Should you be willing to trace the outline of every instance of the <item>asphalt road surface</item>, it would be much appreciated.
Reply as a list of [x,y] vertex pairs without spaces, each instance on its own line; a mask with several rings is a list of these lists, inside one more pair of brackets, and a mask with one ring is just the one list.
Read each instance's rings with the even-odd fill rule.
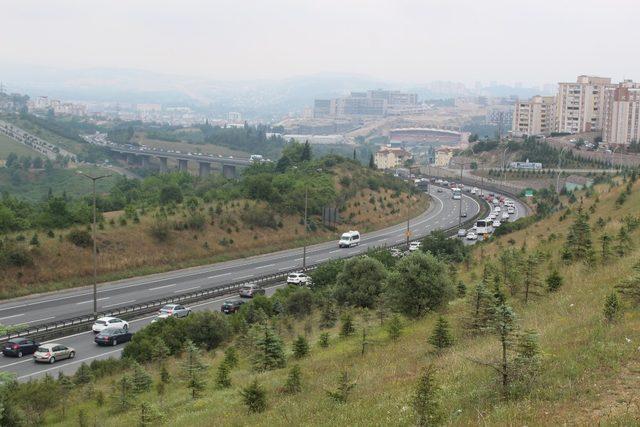
[[[302,247],[279,252],[184,270],[175,271],[99,285],[98,290],[99,310],[142,302],[176,294],[251,278],[292,269],[302,264]],[[90,287],[86,287],[16,300],[10,300],[0,304],[0,324],[37,324],[92,312],[92,291]],[[48,341],[73,347],[76,351],[75,359],[58,362],[54,365],[35,364],[30,356],[19,359],[7,357],[0,358],[0,370],[15,373],[18,379],[22,381],[48,374],[55,375],[60,371],[71,375],[83,361],[89,363],[93,360],[119,356],[123,347],[98,347],[93,341],[93,332],[87,331]],[[365,252],[370,248],[400,243],[405,240],[406,223],[363,235],[360,246],[347,249],[339,249],[335,241],[307,247],[307,263],[311,264]],[[436,187],[431,187],[430,193],[433,199],[427,211],[410,221],[412,238],[424,236],[434,230],[452,227],[458,223],[459,201],[452,200],[450,190],[436,191]],[[227,296],[189,306],[194,310],[218,310]],[[464,195],[462,209],[470,217],[476,215],[480,207],[474,199]],[[150,322],[154,315],[130,321],[130,328],[134,332]],[[282,283],[267,288],[268,296]],[[516,211],[521,215],[526,211],[519,204]]]

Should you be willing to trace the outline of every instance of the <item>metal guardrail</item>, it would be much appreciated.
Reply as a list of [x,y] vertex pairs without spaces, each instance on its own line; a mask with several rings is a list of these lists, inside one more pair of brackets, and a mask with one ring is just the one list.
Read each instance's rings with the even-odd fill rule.
[[[263,276],[250,280],[245,280],[207,288],[200,290],[152,300],[142,303],[134,304],[106,311],[98,312],[98,317],[110,316],[131,319],[155,312],[161,307],[167,304],[178,303],[184,304],[204,301],[228,294],[248,284],[256,284],[262,287],[266,285],[280,282],[291,273],[300,271],[299,267],[288,270]],[[92,313],[89,314],[33,326],[8,333],[0,337],[0,345],[10,339],[22,337],[56,337],[68,332],[84,330],[94,322],[95,318]],[[468,228],[478,217],[485,217],[488,213],[490,206],[485,200],[473,195],[467,195],[480,203],[479,213],[461,223],[461,227]],[[388,248],[400,248],[408,246],[405,242],[393,245],[373,247],[372,250]],[[456,225],[442,231],[449,236],[455,235],[460,226]],[[306,271],[313,270],[323,263],[307,265]],[[411,242],[423,239],[427,235],[422,235],[408,241]],[[346,259],[363,255],[359,253],[342,258]]]

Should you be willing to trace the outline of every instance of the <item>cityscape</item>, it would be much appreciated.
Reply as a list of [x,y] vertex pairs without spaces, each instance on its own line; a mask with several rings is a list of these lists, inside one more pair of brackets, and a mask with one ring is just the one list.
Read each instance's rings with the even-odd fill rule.
[[638,360],[640,320],[640,92],[638,55],[631,55],[640,30],[634,21],[640,6],[628,1],[515,2],[456,0],[446,2],[327,0],[323,2],[276,0],[254,3],[135,0],[121,4],[52,0],[46,3],[22,2],[4,6],[0,56],[0,426],[156,426],[187,423],[198,426],[378,425],[383,426],[640,425]]

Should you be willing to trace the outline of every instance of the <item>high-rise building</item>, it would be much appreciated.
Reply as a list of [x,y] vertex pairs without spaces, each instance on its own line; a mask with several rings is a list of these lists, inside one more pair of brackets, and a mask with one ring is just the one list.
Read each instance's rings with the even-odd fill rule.
[[351,92],[349,96],[332,99],[316,99],[314,102],[314,117],[355,116],[384,116],[388,114],[397,114],[413,112],[418,104],[417,94],[395,91],[383,90],[379,89],[362,92]]
[[512,105],[498,105],[487,108],[486,116],[486,123],[490,125],[498,126],[498,131],[501,135],[511,130],[512,129],[513,121],[514,109]]
[[517,101],[515,105],[515,109],[513,113],[513,118],[512,131],[515,136],[533,135],[548,135],[555,130],[556,98],[551,96],[533,96],[530,100],[524,101]]
[[580,75],[575,83],[559,83],[557,101],[557,131],[564,133],[574,133],[589,132],[602,129],[603,109],[604,97],[605,89],[612,86],[610,78]]
[[613,87],[609,87],[605,90],[603,106],[603,121],[602,134],[603,142],[614,145],[627,145],[633,142],[640,142],[640,127],[639,123],[640,115],[640,83],[635,83],[629,80],[627,80]]

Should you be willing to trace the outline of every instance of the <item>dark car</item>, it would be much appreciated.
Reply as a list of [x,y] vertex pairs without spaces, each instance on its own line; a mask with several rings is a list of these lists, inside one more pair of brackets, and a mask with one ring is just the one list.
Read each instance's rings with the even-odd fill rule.
[[226,314],[231,314],[236,312],[239,311],[241,306],[245,303],[244,301],[239,299],[234,299],[236,300],[228,300],[224,301],[221,307],[221,312],[225,313]]
[[3,355],[8,356],[17,357],[21,357],[24,355],[33,354],[36,350],[40,344],[31,339],[23,338],[16,338],[10,340],[6,342],[2,351]]
[[102,331],[95,336],[94,341],[99,345],[112,345],[114,346],[120,343],[126,342],[130,341],[133,334],[127,330],[123,329],[118,329],[114,328],[112,329],[106,329]]

